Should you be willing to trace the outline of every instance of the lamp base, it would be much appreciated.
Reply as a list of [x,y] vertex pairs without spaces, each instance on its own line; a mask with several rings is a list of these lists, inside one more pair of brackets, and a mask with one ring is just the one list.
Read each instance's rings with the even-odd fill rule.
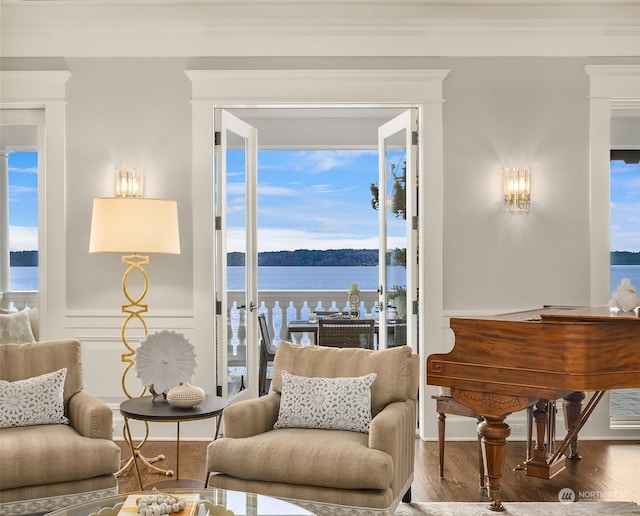
[[[122,281],[123,292],[129,304],[122,305],[122,312],[127,315],[122,325],[121,332],[122,341],[126,349],[125,353],[121,355],[122,362],[127,364],[123,372],[121,380],[123,391],[129,399],[133,398],[127,388],[126,379],[129,371],[135,364],[135,351],[127,339],[127,326],[134,319],[139,322],[146,336],[148,332],[147,325],[142,315],[147,312],[147,305],[142,303],[149,286],[149,279],[146,271],[143,266],[149,263],[149,257],[135,253],[122,257],[122,263],[128,266],[124,274]],[[116,474],[116,477],[125,473],[133,464],[141,491],[143,487],[137,461],[141,461],[151,469],[170,477],[174,474],[172,470],[164,469],[154,466],[153,463],[166,459],[164,455],[148,458],[143,456],[140,450],[147,440],[149,433],[149,425],[145,421],[145,436],[138,445],[134,445],[126,417],[122,435],[131,449],[131,456]],[[136,297],[131,295],[127,287],[127,280],[135,270],[142,275],[143,283],[143,291]],[[153,401],[158,395],[151,386],[150,391],[153,396]],[[141,397],[145,394],[146,388],[142,388]]]
[[143,463],[149,468],[157,472],[162,473],[166,476],[173,476],[174,474],[173,470],[163,469],[153,465],[156,462],[166,459],[166,457],[163,453],[154,457],[148,458],[142,455],[140,451],[136,450],[135,452],[135,458],[133,455],[126,460],[125,464],[121,467],[119,471],[114,474],[118,477],[125,473],[128,469],[135,465],[134,462],[135,460],[139,460]]

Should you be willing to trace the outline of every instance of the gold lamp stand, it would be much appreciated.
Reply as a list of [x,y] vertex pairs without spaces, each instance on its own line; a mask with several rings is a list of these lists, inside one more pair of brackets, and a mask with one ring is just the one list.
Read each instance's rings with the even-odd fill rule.
[[[126,364],[121,380],[122,388],[125,394],[129,399],[133,398],[127,387],[126,380],[128,373],[135,364],[135,350],[127,340],[127,327],[134,318],[141,324],[145,337],[148,333],[148,328],[142,314],[148,312],[148,305],[141,303],[148,291],[149,283],[148,275],[143,265],[149,265],[149,257],[135,253],[134,254],[122,256],[122,263],[128,266],[123,276],[122,284],[123,292],[129,304],[122,304],[122,312],[127,315],[122,325],[121,332],[121,338],[127,351],[121,355],[122,362]],[[157,467],[152,464],[167,457],[163,454],[147,459],[140,451],[143,445],[147,442],[149,434],[149,427],[148,422],[144,422],[145,428],[145,434],[143,438],[138,444],[134,445],[129,427],[125,424],[123,428],[123,437],[134,453],[115,475],[119,476],[132,466],[136,457],[153,470],[171,477],[175,472]],[[140,272],[145,283],[141,293],[136,299],[130,294],[127,285],[129,277],[135,271]],[[145,386],[139,396],[143,396],[147,390]]]
[[[143,315],[148,309],[148,305],[142,302],[148,292],[149,278],[143,266],[149,264],[149,253],[180,254],[177,202],[169,199],[149,199],[141,198],[141,182],[137,182],[132,189],[123,187],[123,178],[129,180],[131,175],[136,176],[131,169],[118,175],[119,195],[122,191],[129,192],[124,196],[105,198],[94,198],[93,205],[89,253],[119,253],[122,257],[122,261],[127,267],[122,280],[122,287],[127,303],[122,305],[122,311],[126,316],[121,329],[121,339],[127,351],[121,355],[122,362],[126,364],[121,381],[123,391],[129,399],[133,398],[128,389],[126,380],[129,372],[135,364],[135,351],[127,337],[128,326],[134,319],[140,323],[145,338],[148,331]],[[123,437],[134,452],[117,474],[121,474],[131,466],[138,457],[152,469],[168,476],[173,475],[173,471],[156,468],[152,463],[165,458],[163,454],[149,459],[142,456],[140,450],[147,441],[149,434],[149,425],[145,421],[145,435],[138,445],[134,446],[130,430],[124,424]],[[128,284],[130,277],[135,272],[142,274],[143,286],[141,294],[136,297],[130,294]],[[143,396],[147,390],[145,386],[139,396]],[[152,386],[148,389],[153,393]]]

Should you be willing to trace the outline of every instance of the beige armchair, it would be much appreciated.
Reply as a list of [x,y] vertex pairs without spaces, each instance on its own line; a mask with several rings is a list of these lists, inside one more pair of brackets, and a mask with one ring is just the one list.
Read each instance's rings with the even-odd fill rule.
[[[81,344],[76,339],[20,344],[0,344],[0,379],[10,383],[36,377],[66,368],[62,394],[64,415],[70,424],[34,424],[30,422],[25,426],[6,426],[0,429],[0,515],[21,515],[47,512],[73,504],[117,494],[117,480],[114,476],[120,465],[120,448],[112,441],[112,411],[105,403],[83,391],[83,378]],[[15,411],[13,418],[20,418],[26,411]]]
[[[242,401],[227,407],[223,413],[224,437],[209,444],[207,454],[208,486],[253,492],[292,500],[318,514],[347,514],[344,508],[349,507],[349,514],[364,513],[374,515],[392,514],[401,499],[410,500],[410,488],[413,478],[416,431],[416,402],[419,379],[419,361],[408,346],[379,351],[353,348],[333,348],[318,346],[303,346],[281,341],[275,357],[273,378],[270,394],[257,399]],[[307,384],[312,383],[314,388],[323,383],[360,382],[360,378],[371,373],[377,374],[370,388],[370,424],[368,431],[301,427],[323,425],[323,416],[336,417],[339,426],[352,424],[341,414],[348,413],[347,405],[358,405],[359,395],[342,404],[320,403],[312,397],[304,404],[304,394],[310,392]],[[318,390],[320,398],[332,398],[328,388],[326,395]],[[297,391],[291,378],[305,386]],[[284,428],[274,428],[284,420],[288,422]],[[337,409],[337,414],[331,414],[331,409]]]

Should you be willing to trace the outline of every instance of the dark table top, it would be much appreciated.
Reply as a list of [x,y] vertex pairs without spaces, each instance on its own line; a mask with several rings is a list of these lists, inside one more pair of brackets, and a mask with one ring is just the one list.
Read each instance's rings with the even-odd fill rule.
[[170,404],[164,399],[160,397],[153,401],[153,397],[149,395],[126,400],[120,404],[120,413],[125,417],[138,420],[147,421],[178,422],[205,419],[219,416],[228,404],[228,400],[221,397],[207,395],[204,401],[194,407],[184,408],[175,406]]

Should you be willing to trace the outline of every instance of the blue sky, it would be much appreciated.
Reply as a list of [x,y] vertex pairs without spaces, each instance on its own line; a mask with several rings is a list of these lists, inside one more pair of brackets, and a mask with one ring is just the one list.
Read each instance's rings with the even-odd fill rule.
[[[372,209],[370,183],[377,182],[378,166],[376,151],[322,150],[307,151],[303,150],[287,151],[265,150],[259,152],[258,183],[258,251],[265,251],[305,249],[378,248],[378,212]],[[242,246],[240,232],[230,229],[228,250],[240,250]],[[232,162],[229,166],[229,185],[241,180],[241,174],[234,174],[233,170],[242,170],[242,166]],[[241,226],[242,222],[230,217],[229,226]]]
[[626,164],[621,161],[612,161],[611,166],[611,194],[610,223],[611,227],[610,242],[612,251],[640,251],[640,164]]
[[[295,150],[291,151],[259,151],[259,189],[259,251],[306,249],[365,248],[377,248],[377,212],[371,209],[369,184],[377,180],[377,151],[315,151]],[[9,161],[10,243],[12,251],[37,248],[37,153],[10,153]],[[616,160],[611,167],[611,250],[640,251],[640,165],[627,165]],[[238,156],[229,156],[229,250],[242,250],[242,241],[237,228],[243,224],[242,197],[240,190],[242,163]],[[403,221],[391,220],[392,225],[401,226]]]
[[37,173],[37,152],[18,152],[9,154],[9,214],[10,236],[10,250],[13,251],[37,249],[38,202]]

